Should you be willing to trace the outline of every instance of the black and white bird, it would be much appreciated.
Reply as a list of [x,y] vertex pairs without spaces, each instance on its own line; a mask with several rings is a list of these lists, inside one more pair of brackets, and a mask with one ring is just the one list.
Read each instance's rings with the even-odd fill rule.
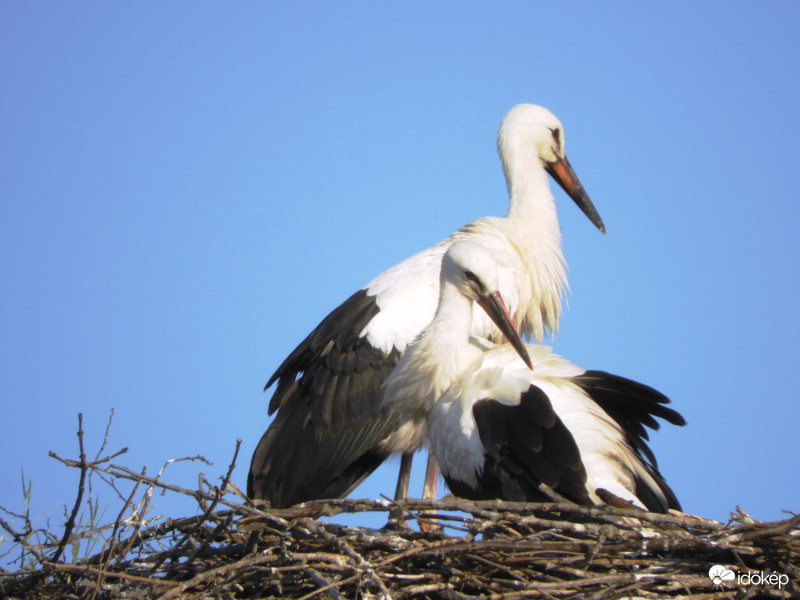
[[[471,499],[502,499],[512,501],[549,500],[538,487],[542,482],[568,499],[584,505],[599,504],[603,490],[638,507],[660,512],[679,507],[678,500],[657,469],[656,460],[647,444],[648,436],[645,426],[658,429],[657,416],[679,426],[686,421],[667,405],[669,399],[648,386],[600,371],[586,371],[553,354],[548,347],[523,343],[503,305],[496,262],[491,252],[474,242],[460,241],[451,245],[442,262],[440,303],[432,321],[410,345],[385,384],[384,408],[392,414],[401,415],[409,430],[420,431],[409,424],[426,423],[425,434],[450,490],[456,495]],[[470,335],[474,302],[484,309],[510,341],[499,346]],[[408,451],[404,443],[418,446],[425,440],[398,437],[397,451]]]
[[[600,231],[606,228],[565,156],[563,126],[551,112],[539,106],[524,104],[513,107],[502,120],[498,135],[498,149],[509,193],[509,208],[505,217],[483,217],[468,224],[449,237],[381,274],[335,309],[292,351],[267,382],[265,389],[278,383],[269,405],[269,414],[278,412],[253,453],[248,479],[248,496],[268,500],[277,508],[315,499],[344,497],[393,452],[392,436],[405,424],[401,417],[381,411],[381,387],[409,344],[432,319],[438,302],[440,266],[446,249],[457,240],[474,240],[490,250],[497,263],[499,286],[516,325],[527,337],[540,341],[547,333],[556,331],[567,282],[555,203],[549,187],[548,174],[553,177]],[[493,322],[478,310],[471,325],[472,333],[494,341],[503,339]],[[410,453],[403,458],[404,470],[410,469]]]

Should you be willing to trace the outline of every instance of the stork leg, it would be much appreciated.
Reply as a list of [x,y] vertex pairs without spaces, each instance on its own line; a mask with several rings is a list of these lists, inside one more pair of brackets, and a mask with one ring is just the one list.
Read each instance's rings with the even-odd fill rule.
[[[436,501],[436,490],[439,471],[438,463],[432,452],[429,452],[428,457],[425,477],[423,487],[422,500]],[[419,522],[419,527],[421,532],[428,532],[437,529],[437,526],[423,522]],[[435,510],[428,514],[436,514]]]
[[403,501],[407,498],[412,464],[413,457],[413,453],[402,453],[396,489],[394,499],[397,503]]
[[[407,499],[413,457],[413,453],[402,453],[395,495],[395,502],[401,502]],[[435,500],[437,483],[439,471],[438,464],[433,454],[429,453],[427,464],[422,496],[422,500]],[[419,523],[420,531],[425,532],[430,531],[435,528],[424,523]],[[405,526],[405,521],[400,514],[395,513],[393,516],[398,521],[401,526]]]
[[429,452],[425,477],[424,482],[422,499],[431,501],[436,500],[436,490],[439,471],[438,463],[434,455]]
[[[413,453],[402,453],[395,494],[394,498],[395,502],[402,502],[406,500],[408,493],[413,455]],[[394,527],[398,527],[407,528],[402,509],[394,506],[389,512],[390,524]]]

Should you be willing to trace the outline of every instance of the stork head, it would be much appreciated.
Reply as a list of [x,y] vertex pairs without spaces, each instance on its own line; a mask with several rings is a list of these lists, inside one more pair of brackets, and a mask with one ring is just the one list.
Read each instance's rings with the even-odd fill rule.
[[443,258],[441,276],[443,286],[446,282],[455,286],[465,297],[478,304],[493,321],[529,368],[534,369],[526,348],[499,291],[499,283],[497,263],[489,251],[480,244],[470,241],[459,241],[452,244]]
[[561,122],[546,108],[530,104],[520,104],[515,106],[505,115],[498,133],[498,149],[503,167],[511,192],[511,179],[514,175],[514,157],[537,157],[543,167],[601,232],[605,233],[605,227],[595,207],[589,198],[567,158],[564,149],[564,134]]

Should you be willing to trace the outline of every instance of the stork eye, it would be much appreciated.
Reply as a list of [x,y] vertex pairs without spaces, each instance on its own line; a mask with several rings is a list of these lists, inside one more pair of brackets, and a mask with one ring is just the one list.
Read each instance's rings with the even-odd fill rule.
[[556,143],[560,148],[562,144],[561,135],[561,130],[557,128],[550,129],[553,138]]
[[486,290],[485,284],[471,271],[465,271],[465,277],[468,282],[471,286],[474,289],[481,295],[485,294]]

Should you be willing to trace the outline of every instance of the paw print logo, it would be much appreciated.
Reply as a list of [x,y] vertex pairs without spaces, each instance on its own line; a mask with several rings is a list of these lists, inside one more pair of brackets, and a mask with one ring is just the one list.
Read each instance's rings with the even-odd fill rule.
[[733,571],[721,565],[713,565],[709,571],[709,577],[712,581],[716,589],[720,589],[725,587],[724,582],[732,581],[735,577],[735,575]]

